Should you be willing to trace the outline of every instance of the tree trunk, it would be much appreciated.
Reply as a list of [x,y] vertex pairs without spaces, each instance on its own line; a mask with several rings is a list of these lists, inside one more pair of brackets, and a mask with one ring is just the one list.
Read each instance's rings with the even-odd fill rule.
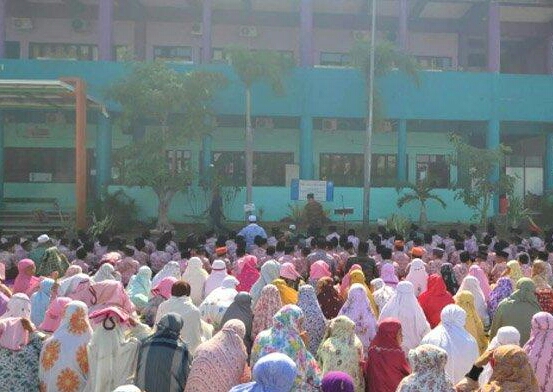
[[167,192],[158,195],[159,204],[158,207],[158,218],[156,226],[156,229],[161,232],[173,230],[174,226],[169,222],[168,213],[171,202],[173,197],[175,193],[174,191],[165,191]]
[[246,89],[246,124],[245,147],[246,190],[246,203],[252,203],[253,170],[253,144],[254,140],[253,131],[251,123],[251,90],[248,86]]
[[427,210],[425,202],[421,202],[420,212],[419,221],[421,228],[426,229],[428,224],[427,214]]

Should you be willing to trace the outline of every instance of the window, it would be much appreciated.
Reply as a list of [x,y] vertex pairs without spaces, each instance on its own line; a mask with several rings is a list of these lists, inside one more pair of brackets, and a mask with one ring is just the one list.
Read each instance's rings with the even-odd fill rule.
[[[75,150],[71,148],[5,148],[5,162],[6,166],[5,177],[5,182],[18,182],[22,183],[37,182],[72,183],[75,181]],[[94,167],[94,154],[93,150],[88,150],[87,154],[88,160],[87,166],[89,171]]]
[[434,187],[439,188],[447,188],[450,184],[450,168],[445,155],[416,155],[416,178],[418,182],[427,179],[432,182]]
[[254,152],[253,184],[256,186],[285,186],[285,179],[286,175],[285,164],[294,164],[294,158],[293,153],[269,152]]
[[158,60],[172,62],[180,62],[184,63],[193,61],[192,48],[183,46],[154,46],[154,60]]
[[362,187],[364,179],[364,162],[362,154],[320,154],[320,179],[326,181],[332,181],[335,186],[352,187]]
[[98,60],[98,51],[96,45],[82,44],[45,43],[29,43],[29,58],[34,59],[57,59],[80,60],[86,61],[87,60]]
[[5,58],[10,59],[19,59],[20,57],[20,43],[17,41],[6,41],[5,44]]
[[115,61],[120,62],[130,61],[135,60],[135,55],[132,49],[132,47],[125,45],[116,45],[114,48],[115,53],[114,57]]
[[378,187],[391,187],[395,186],[396,182],[397,172],[397,160],[395,154],[372,154],[371,177],[371,185]]
[[422,56],[416,56],[416,60],[423,69],[434,70],[446,70],[452,68],[452,57]]
[[320,65],[323,66],[341,66],[339,67],[348,66],[351,64],[351,55],[344,53],[322,52],[320,54]]
[[176,171],[178,173],[182,173],[190,170],[190,162],[191,154],[189,150],[167,150],[166,154],[169,170],[172,172]]

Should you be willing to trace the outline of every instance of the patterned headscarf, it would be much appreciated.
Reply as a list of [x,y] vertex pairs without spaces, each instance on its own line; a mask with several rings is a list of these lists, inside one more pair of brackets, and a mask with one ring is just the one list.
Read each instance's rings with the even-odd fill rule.
[[8,300],[6,312],[0,317],[0,319],[15,317],[30,318],[31,314],[31,302],[29,298],[26,294],[22,293],[15,294]]
[[295,381],[293,390],[299,392],[316,390],[320,385],[320,371],[317,362],[307,349],[300,335],[304,315],[301,309],[295,305],[286,305],[274,316],[272,327],[259,333],[253,345],[251,356],[251,365],[254,365],[262,357],[270,353],[276,352],[280,352],[290,357],[298,366],[297,376]]
[[364,382],[359,363],[363,361],[363,347],[361,342],[355,333],[355,323],[346,316],[338,316],[330,322],[323,341],[317,353],[318,360],[321,365],[321,369],[324,375],[331,371],[342,371],[350,374],[353,378],[358,390],[364,390]]
[[245,325],[242,321],[235,319],[231,319],[225,323],[221,330],[211,339],[199,345],[194,354],[194,359],[186,383],[185,392],[226,392],[234,386],[238,384],[243,373],[247,358],[246,350],[243,341],[246,331]]
[[553,378],[550,376],[553,368],[553,316],[545,312],[539,312],[533,316],[532,321],[530,340],[525,344],[524,349],[528,356],[531,365],[534,371],[539,384],[540,392],[548,392],[553,390]]
[[60,325],[50,338],[45,341],[40,356],[39,378],[41,390],[48,391],[82,391],[86,384],[89,370],[88,361],[87,347],[92,335],[92,329],[89,323],[87,306],[82,301],[72,301],[67,305],[63,319]]
[[376,334],[377,325],[375,317],[370,310],[370,306],[367,295],[367,291],[363,285],[354,283],[349,290],[347,299],[339,314],[349,317],[356,325],[355,331],[362,343],[365,351],[369,348],[370,342]]
[[278,311],[282,308],[282,304],[279,292],[275,285],[269,284],[262,289],[261,294],[253,310],[252,337],[253,341],[260,332],[272,326],[273,318]]
[[312,354],[316,354],[318,348],[322,340],[327,321],[317,300],[314,288],[309,285],[302,285],[299,290],[298,302],[297,304],[304,313],[305,321],[304,326],[309,337],[308,348]]
[[527,355],[523,349],[514,345],[505,345],[498,348],[494,351],[492,359],[493,363],[493,372],[489,382],[480,389],[483,392],[538,392],[540,391],[537,379],[532,368]]
[[514,285],[509,277],[501,277],[497,282],[495,288],[491,291],[488,306],[489,317],[493,319],[498,307],[500,302],[504,299],[508,297],[512,294]]
[[446,351],[433,345],[423,344],[410,351],[408,356],[411,367],[413,371],[412,374],[403,379],[398,387],[397,392],[455,392],[454,386],[446,375],[445,371],[448,355]]

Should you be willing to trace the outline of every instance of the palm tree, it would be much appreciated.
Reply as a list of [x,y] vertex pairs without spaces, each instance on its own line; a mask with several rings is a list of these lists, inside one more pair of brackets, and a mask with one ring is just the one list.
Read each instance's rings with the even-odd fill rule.
[[433,200],[439,203],[442,208],[446,209],[446,203],[438,196],[432,193],[433,187],[433,182],[427,179],[425,179],[414,184],[410,183],[405,184],[397,188],[398,193],[401,189],[406,188],[412,192],[402,195],[397,201],[398,208],[402,208],[404,205],[417,200],[420,204],[420,210],[419,223],[422,228],[426,228],[428,222],[427,215],[427,201]]
[[253,165],[253,144],[254,138],[251,119],[251,103],[252,97],[251,90],[254,83],[265,81],[269,82],[275,94],[284,94],[284,88],[283,79],[287,70],[288,70],[294,65],[292,60],[275,51],[263,50],[252,51],[246,48],[237,47],[233,47],[226,50],[226,53],[236,73],[244,85],[245,89],[246,105],[245,154],[246,178],[246,204],[252,203]]

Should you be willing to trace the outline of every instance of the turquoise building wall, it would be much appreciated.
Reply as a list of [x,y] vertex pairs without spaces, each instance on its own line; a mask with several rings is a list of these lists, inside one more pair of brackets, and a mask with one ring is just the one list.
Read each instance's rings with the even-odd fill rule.
[[[545,75],[519,75],[452,72],[421,72],[419,83],[415,84],[404,75],[393,73],[379,82],[378,88],[382,95],[388,119],[408,120],[406,145],[409,181],[415,179],[415,154],[452,154],[453,150],[448,141],[449,128],[447,122],[474,122],[474,131],[486,135],[490,121],[501,121],[501,132],[523,136],[529,134],[547,135],[553,122],[553,77]],[[366,109],[364,81],[356,69],[315,68],[303,69],[293,69],[286,82],[286,95],[274,96],[268,84],[255,85],[253,91],[253,115],[301,117],[303,126],[316,118],[364,118]],[[293,152],[295,164],[313,161],[313,178],[319,178],[319,154],[326,152],[341,153],[362,153],[363,131],[338,131],[331,133],[313,130],[310,145],[300,129],[256,130],[255,151]],[[130,70],[130,64],[103,62],[41,61],[29,60],[1,60],[0,65],[0,79],[55,79],[65,76],[79,76],[87,81],[90,95],[102,99],[108,86]],[[56,197],[64,209],[74,207],[73,184],[5,183],[4,198],[33,195]],[[223,115],[244,115],[244,93],[241,85],[229,66],[219,65],[205,68],[224,73],[229,79],[229,87],[219,93],[214,102],[216,113]],[[253,193],[256,206],[264,210],[263,220],[279,220],[287,214],[290,201],[289,189],[285,187],[255,187]],[[398,211],[395,202],[399,196],[394,188],[373,188],[371,215],[375,219],[399,212],[414,219],[418,218],[418,207],[415,202]],[[433,204],[429,204],[429,219],[433,221],[468,221],[473,213],[460,202],[454,200],[454,192],[446,189],[435,190],[448,204],[446,211]],[[171,206],[170,217],[176,221],[190,220],[192,215],[204,209],[206,196],[196,189],[194,198],[178,193]],[[244,141],[242,128],[219,128],[213,132],[211,151],[242,151]],[[353,207],[356,211],[348,220],[361,220],[362,189],[340,187],[335,190],[333,203],[324,203],[325,208],[331,210],[342,206],[342,195],[346,207]],[[129,188],[125,191],[138,202],[141,217],[153,217],[158,213],[154,193],[150,189]],[[74,141],[72,124],[51,127],[53,138],[39,142],[41,147],[73,147]],[[396,154],[399,149],[396,129],[390,132],[375,132],[373,153]],[[36,140],[23,139],[19,132],[28,124],[5,124],[5,147],[37,147]],[[243,219],[242,207],[246,193],[242,188],[225,208],[228,217],[235,220]],[[201,141],[193,141],[187,146],[174,146],[190,150],[192,166],[199,170]],[[130,141],[115,125],[112,133],[114,150]],[[96,148],[97,124],[89,122],[87,147]],[[409,121],[428,120],[415,131],[410,129]],[[198,66],[173,66],[179,71],[192,71]],[[114,113],[118,110],[117,105],[107,101],[107,108]],[[455,181],[457,174],[455,167],[450,168],[450,178]],[[553,168],[546,167],[546,178]],[[121,188],[112,184],[109,190]]]

